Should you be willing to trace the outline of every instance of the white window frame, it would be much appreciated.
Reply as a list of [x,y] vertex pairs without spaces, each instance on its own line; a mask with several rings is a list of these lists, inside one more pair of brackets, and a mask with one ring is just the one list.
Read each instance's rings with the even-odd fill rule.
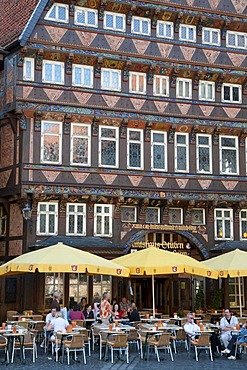
[[[134,169],[143,170],[144,166],[144,149],[143,134],[143,130],[141,129],[127,128],[127,168],[130,169]],[[141,159],[141,163],[140,167],[134,167],[130,166],[130,144],[133,143],[139,143],[140,145]],[[140,132],[140,140],[133,140],[129,138],[130,134],[131,131],[138,132]]]
[[[64,23],[68,23],[69,21],[69,5],[60,3],[54,3],[50,9],[49,10],[44,18],[46,20],[59,22]],[[65,8],[66,15],[66,19],[65,20],[61,19],[59,19],[58,14],[58,7]],[[50,17],[50,15],[53,10],[53,8],[55,8],[56,16],[53,18]]]
[[[174,156],[175,162],[175,169],[174,167],[175,172],[179,172],[188,173],[189,171],[189,135],[190,134],[186,133],[175,132],[175,143],[174,148],[175,152]],[[177,151],[178,147],[185,147],[186,149],[186,168],[187,169],[183,170],[178,169],[178,158]],[[183,136],[186,138],[186,142],[185,144],[177,143],[177,139],[178,135]]]
[[[72,66],[72,86],[76,86],[89,88],[93,88],[93,66],[84,65],[74,64]],[[75,78],[76,69],[80,69],[81,71],[81,77],[82,83],[76,83]],[[90,71],[90,85],[85,84],[84,75],[86,69]]]
[[145,222],[148,224],[157,224],[155,223],[159,224],[160,222],[160,208],[158,207],[147,207],[146,210],[149,209],[156,209],[158,212],[158,218],[157,222],[152,222],[148,221],[146,215],[145,216]]
[[[131,71],[130,73],[129,71],[129,92],[137,94],[142,94],[140,95],[146,94],[146,73],[136,72]],[[143,84],[144,90],[142,91],[140,91],[140,77],[142,77],[144,78],[144,82]],[[135,76],[136,76],[136,90],[134,90],[134,87],[132,81],[132,77]]]
[[[150,36],[151,34],[151,19],[149,18],[134,16],[132,17],[131,26],[131,33],[144,35],[146,36]],[[139,31],[135,31],[134,28],[134,21],[137,20],[140,22],[141,26],[140,25],[141,30]],[[142,25],[143,22],[147,22],[148,24],[148,32],[146,33],[143,32]]]
[[240,240],[245,240],[246,242],[247,238],[247,230],[245,231],[243,231],[242,225],[242,221],[246,222],[247,224],[247,214],[246,217],[245,218],[242,214],[242,212],[246,212],[247,213],[247,209],[241,209],[239,213],[239,218],[240,234]]
[[[219,137],[219,141],[220,167],[220,174],[226,174],[230,176],[233,175],[238,175],[239,173],[239,146],[238,137],[236,136],[220,135]],[[222,151],[223,150],[235,150],[236,152],[236,167],[237,171],[235,172],[224,172],[222,167],[223,161],[222,156],[223,158]],[[224,138],[228,138],[236,140],[235,141],[235,147],[230,147],[222,146],[221,142],[223,142],[220,140]]]
[[[106,90],[121,91],[121,70],[116,69],[102,68],[101,69],[101,88],[102,90]],[[104,72],[109,72],[110,74],[110,86],[108,87],[104,86],[103,83],[104,81],[103,76]],[[114,73],[118,73],[118,87],[116,88],[115,89],[113,85],[112,87],[112,74]]]
[[[48,60],[43,60],[42,73],[42,81],[43,83],[47,83],[63,85],[64,83],[64,64],[65,63],[56,61]],[[51,64],[52,66],[52,81],[46,80],[46,76],[45,69],[47,64]],[[61,67],[61,82],[59,82],[55,81],[55,67],[56,65],[60,65]]]
[[[169,76],[158,75],[154,75],[153,82],[153,95],[156,96],[161,96],[168,97],[169,95]],[[160,93],[156,91],[156,81],[159,80],[159,88],[161,92],[162,90],[162,85],[165,80],[166,88],[166,94]]]
[[[215,240],[232,240],[234,239],[233,230],[233,209],[227,208],[215,208],[214,211],[214,230]],[[230,220],[230,237],[228,238],[225,237],[225,222],[223,221],[227,221]],[[221,220],[222,222],[222,235],[217,235],[217,220]],[[217,211],[221,211],[223,215],[224,216],[218,217],[216,217],[216,213]],[[230,211],[230,217],[225,217],[224,215],[224,211]]]
[[[106,29],[122,32],[125,32],[126,30],[126,15],[124,14],[111,12],[109,11],[105,11],[104,13],[103,28]],[[116,25],[116,21],[117,17],[121,17],[123,20],[123,29],[118,29]],[[106,16],[108,15],[113,17],[113,27],[111,27],[107,26],[106,21]]]
[[[23,80],[28,81],[34,81],[34,58],[26,57],[24,58],[23,67]],[[27,63],[30,62],[31,64],[31,77],[27,76]]]
[[[39,235],[58,235],[58,202],[40,202],[38,203],[37,212],[37,229],[36,234]],[[46,228],[45,232],[41,232],[40,229],[40,220],[41,214],[45,214],[46,218]],[[55,216],[54,227],[54,232],[49,232],[49,217],[50,215],[54,215]],[[44,211],[40,211],[40,206],[45,204],[48,210]],[[55,206],[55,211],[49,211],[49,205],[51,205]]]
[[[194,42],[195,44],[196,40],[196,26],[194,25],[183,24],[181,23],[179,27],[179,40],[184,41],[190,42]],[[193,40],[189,39],[189,30],[190,28],[193,29]],[[182,29],[183,27],[186,28],[186,36],[184,39],[182,36]]]
[[[94,204],[94,236],[112,237],[113,225],[113,205],[109,204]],[[102,227],[101,229],[101,233],[97,233],[97,216],[100,214],[103,220],[101,223]],[[106,217],[109,217],[109,234],[105,234],[103,228],[104,230],[104,222]],[[97,207],[101,207],[101,212],[99,213],[96,212]],[[109,213],[106,213],[105,210],[106,206],[108,208],[109,206]]]
[[[40,162],[42,163],[57,164],[61,164],[62,162],[62,122],[54,121],[41,121],[41,154],[40,158],[41,158]],[[44,137],[46,136],[54,136],[59,137],[59,160],[57,161],[45,161],[44,158],[43,153],[44,155]],[[59,132],[58,134],[50,133],[44,133],[44,124],[47,123],[58,124],[59,126]]]
[[[192,99],[192,79],[184,78],[177,78],[176,81],[176,98],[187,99]],[[185,84],[188,83],[189,83],[189,96],[186,96],[185,93]],[[182,82],[183,88],[183,93],[181,96],[179,93],[179,83]]]
[[[221,99],[222,97],[222,102],[231,103],[241,104],[242,102],[242,85],[237,84],[223,83],[222,86],[222,92]],[[233,100],[233,88],[235,87],[239,89],[239,101]],[[224,97],[224,89],[225,87],[229,87],[230,89],[230,100],[225,100]]]
[[[239,300],[239,281],[238,277],[232,278],[229,277],[228,282],[229,288],[228,286],[229,292],[229,302],[230,308],[238,308],[240,307]],[[245,296],[244,281],[244,277],[240,277],[240,283],[241,299],[241,303],[243,309],[245,306]],[[235,293],[231,294],[231,286],[235,287],[234,288],[234,292]],[[231,297],[235,298],[234,299],[234,301],[233,301]],[[234,303],[236,304],[231,304]]]
[[[169,39],[173,39],[174,37],[174,23],[172,22],[165,21],[159,20],[157,21],[156,32],[156,37],[159,37]],[[166,29],[166,26],[170,26],[171,28],[171,36],[167,36],[166,31],[164,34],[160,34],[159,30],[159,26],[162,25],[164,26],[164,29]]]
[[[202,27],[202,42],[203,44],[214,45],[220,46],[221,44],[221,30],[219,29],[206,27]],[[213,42],[213,33],[217,33],[218,35],[218,43]],[[205,39],[205,35],[204,33],[205,31],[209,32],[210,36],[210,41],[206,41]]]
[[[215,101],[215,82],[211,81],[200,80],[199,83],[199,100],[208,101]],[[212,98],[209,97],[208,88],[210,86],[212,86]],[[202,87],[205,86],[205,97],[202,96]]]
[[[81,25],[89,27],[96,28],[98,27],[98,10],[96,9],[89,8],[77,6],[75,6],[74,19],[74,24],[77,25]],[[95,14],[95,24],[89,24],[88,21],[88,13],[91,12]],[[77,21],[77,14],[84,12],[85,14],[85,21],[84,23],[80,22]]]
[[[167,171],[167,132],[163,131],[152,130],[151,133],[151,170],[156,171]],[[154,167],[154,146],[159,146],[163,147],[164,157],[164,167],[163,169],[157,168]],[[164,142],[154,142],[154,134],[160,134],[164,135]]]
[[[130,208],[134,209],[134,214],[135,212],[134,216],[134,220],[132,221],[122,219],[122,215],[121,218],[121,222],[131,222],[136,223],[137,221],[137,207],[135,206],[126,206],[124,205],[120,208],[124,207],[122,208]],[[120,211],[121,213],[121,210]]]
[[[196,134],[196,159],[197,173],[212,173],[212,136],[207,134]],[[200,160],[199,153],[199,149],[200,147],[204,147],[209,149],[209,171],[201,170],[199,168],[199,163],[200,165],[199,158]],[[200,144],[199,141],[199,137],[206,137],[210,140],[208,140],[209,144]]]
[[[246,49],[247,47],[247,33],[241,32],[232,31],[228,30],[226,33],[226,47],[233,48],[242,49]],[[239,46],[238,43],[238,36],[243,36],[244,38],[244,46]],[[230,44],[229,41],[229,36],[234,36],[235,41],[234,45]]]
[[[119,127],[110,126],[106,126],[100,125],[99,128],[99,164],[98,162],[99,167],[116,168],[120,167],[119,166]],[[108,165],[100,163],[102,162],[101,155],[102,157],[102,147],[101,145],[102,141],[112,141],[116,143],[116,152],[115,161],[116,165]],[[101,131],[103,130],[101,129],[110,129],[115,131],[115,134],[116,132],[115,138],[106,137],[102,137]]]
[[[91,126],[90,124],[76,123],[71,123],[71,127],[70,144],[70,163],[71,165],[84,166],[90,166],[91,164]],[[82,138],[87,139],[88,143],[88,159],[87,163],[81,163],[73,162],[73,144],[74,138]],[[82,135],[74,134],[74,127],[76,127],[77,126],[86,127],[88,130],[88,135]]]
[[205,213],[205,209],[203,208],[193,208],[192,211],[195,210],[195,211],[199,210],[202,211],[203,215],[203,219],[202,223],[198,224],[199,223],[192,223],[192,219],[191,222],[191,224],[196,226],[199,225],[204,225],[206,224]]
[[[180,210],[181,218],[181,219],[180,223],[171,223],[169,222],[170,225],[182,225],[183,223],[183,209],[178,207],[170,207],[168,211],[169,214],[169,210],[171,210],[175,209]],[[169,219],[169,216],[168,217]]]
[[[66,208],[66,235],[68,235],[73,236],[71,235],[78,236],[86,236],[86,204],[84,203],[67,203]],[[83,229],[82,233],[79,233],[77,229],[77,226],[78,216],[81,216],[82,214],[83,222]],[[69,219],[70,215],[73,215],[74,217],[74,232],[72,233],[69,232]],[[69,211],[69,206],[73,206],[75,207],[75,211]],[[78,207],[82,207],[83,209],[83,211],[78,211]]]

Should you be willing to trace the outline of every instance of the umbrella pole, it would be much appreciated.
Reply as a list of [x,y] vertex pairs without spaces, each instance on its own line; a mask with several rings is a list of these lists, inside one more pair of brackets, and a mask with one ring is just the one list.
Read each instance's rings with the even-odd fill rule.
[[153,318],[155,318],[155,296],[154,281],[154,275],[152,275],[152,293],[153,307]]
[[238,277],[238,281],[239,293],[239,298],[240,312],[240,317],[242,317],[242,306],[241,291],[241,282],[240,277]]

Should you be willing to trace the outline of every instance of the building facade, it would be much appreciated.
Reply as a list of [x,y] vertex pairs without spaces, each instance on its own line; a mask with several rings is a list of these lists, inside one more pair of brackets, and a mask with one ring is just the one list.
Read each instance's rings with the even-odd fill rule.
[[[1,60],[0,68],[0,258],[2,263],[33,248],[44,247],[61,240],[110,258],[152,245],[176,252],[188,254],[202,261],[213,255],[212,250],[231,240],[233,249],[240,243],[244,249],[247,238],[247,201],[246,197],[247,147],[246,94],[247,6],[245,1],[225,0],[124,1],[111,0],[36,1],[20,1],[15,10],[6,2],[1,10],[6,29],[0,31]],[[59,286],[64,292],[65,304],[72,297],[87,295],[90,300],[112,286],[114,295],[128,294],[128,283],[104,277],[64,276],[30,274],[6,279],[1,292],[2,311],[17,305],[18,310],[30,308],[40,309],[49,304],[52,291]],[[191,309],[198,287],[204,287],[204,306],[211,306],[210,297],[219,283],[184,275],[156,278],[157,306],[168,314],[181,307]],[[137,306],[148,307],[152,299],[145,293],[150,287],[150,278],[130,279]],[[219,282],[225,290],[225,303],[238,308],[236,281]],[[8,25],[6,11],[23,14],[14,32]],[[246,287],[243,279],[243,298],[245,303]]]

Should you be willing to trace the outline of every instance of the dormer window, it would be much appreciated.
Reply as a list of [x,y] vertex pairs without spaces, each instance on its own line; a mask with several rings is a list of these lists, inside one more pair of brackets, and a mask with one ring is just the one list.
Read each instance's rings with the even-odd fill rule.
[[48,12],[45,17],[45,20],[50,20],[59,22],[68,23],[69,19],[69,5],[62,4],[58,3],[55,3]]

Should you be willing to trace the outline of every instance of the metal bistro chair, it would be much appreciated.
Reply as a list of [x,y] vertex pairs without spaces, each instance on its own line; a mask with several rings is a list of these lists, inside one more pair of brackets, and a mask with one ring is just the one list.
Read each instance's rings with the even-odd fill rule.
[[[24,334],[23,351],[23,358],[24,360],[26,358],[25,354],[26,350],[28,350],[32,351],[32,360],[34,364],[36,357],[37,359],[37,353],[36,338],[34,334],[29,332],[28,332]],[[15,338],[14,338],[11,362],[13,363],[14,361],[14,355],[16,350],[21,350],[21,346],[20,342],[15,340]]]
[[100,331],[99,334],[99,357],[101,361],[102,359],[103,346],[105,349],[106,352],[107,339],[109,335],[106,331]]
[[195,353],[196,361],[198,361],[198,349],[207,351],[205,352],[209,351],[210,359],[212,361],[213,361],[211,345],[210,338],[211,334],[209,333],[201,333],[198,339],[191,340],[191,344],[193,345],[195,349]]
[[87,330],[85,327],[84,329],[80,329],[78,332],[78,333],[83,335],[84,339],[84,343],[87,347],[88,345],[88,355],[91,356],[91,343],[90,330]]
[[63,342],[64,350],[66,351],[67,355],[68,366],[70,363],[70,352],[74,352],[75,356],[75,360],[77,359],[76,357],[76,353],[81,351],[83,354],[84,365],[85,363],[86,365],[86,358],[85,349],[84,338],[83,334],[76,334],[72,336],[72,340],[66,340]]
[[109,347],[111,351],[111,363],[115,362],[114,361],[113,354],[114,351],[119,351],[120,355],[124,350],[126,354],[127,364],[129,363],[129,346],[127,340],[127,334],[121,334],[117,333],[119,334],[113,334],[112,337],[113,337],[112,340],[108,340],[107,343],[107,347]]
[[91,328],[92,340],[92,348],[94,352],[95,349],[95,344],[97,340],[100,340],[100,333],[102,329],[102,325],[100,324],[94,324],[94,326],[93,324]]
[[170,353],[171,360],[174,361],[174,359],[172,353],[170,338],[170,333],[159,333],[157,334],[156,334],[148,340],[148,351],[147,360],[149,357],[149,353],[150,347],[154,346],[155,354],[156,352],[158,362],[160,362],[159,354],[159,350],[164,349],[168,351],[168,353]]
[[9,354],[7,346],[8,342],[7,338],[1,335],[0,336],[0,349],[4,350],[6,361],[7,359],[7,363],[9,363]]
[[235,347],[235,355],[234,355],[236,359],[237,354],[237,350],[239,346],[240,355],[244,349],[246,354],[247,352],[247,336],[244,336],[244,338],[245,342],[239,342],[241,343],[236,342]]
[[171,338],[173,342],[174,352],[177,353],[177,345],[178,343],[182,344],[184,343],[186,351],[188,351],[188,341],[186,333],[183,329],[178,329],[180,330],[177,330],[175,335],[171,336]]
[[140,340],[141,342],[140,336],[137,329],[130,329],[127,335],[127,340],[129,345],[132,344],[136,344],[137,349],[140,354]]

